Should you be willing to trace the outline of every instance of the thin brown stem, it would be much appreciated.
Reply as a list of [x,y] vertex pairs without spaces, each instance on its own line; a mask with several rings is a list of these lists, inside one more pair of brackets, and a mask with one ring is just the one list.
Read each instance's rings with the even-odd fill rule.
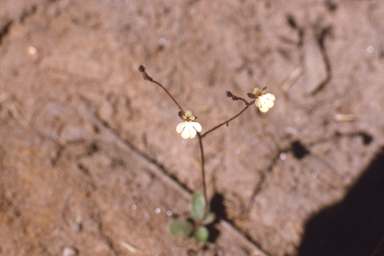
[[249,104],[248,103],[245,99],[238,97],[238,100],[241,100],[245,102],[245,104]]
[[[208,201],[206,188],[205,171],[205,167],[204,169],[205,162],[203,146],[202,141],[202,136],[198,131],[197,133],[199,140],[199,142],[201,154],[201,167],[202,171],[203,189],[206,205],[207,203],[208,205]],[[206,210],[204,215],[208,214],[207,213]],[[209,208],[207,207],[207,205],[205,209]]]
[[246,102],[246,106],[236,115],[224,122],[223,122],[220,124],[214,127],[201,135],[202,139],[204,137],[211,132],[226,124],[227,126],[229,122],[233,120],[239,116],[255,102],[253,101],[250,102]]
[[234,100],[235,101],[240,100],[244,101],[244,102],[247,106],[248,102],[246,100],[233,94],[229,91],[226,91],[226,93],[227,97],[231,97],[233,101]]
[[144,79],[156,84],[162,88],[174,102],[176,104],[183,114],[185,113],[183,109],[180,105],[171,94],[162,84],[154,80],[146,73],[145,68],[145,67],[141,65],[139,68],[139,70],[142,74]]

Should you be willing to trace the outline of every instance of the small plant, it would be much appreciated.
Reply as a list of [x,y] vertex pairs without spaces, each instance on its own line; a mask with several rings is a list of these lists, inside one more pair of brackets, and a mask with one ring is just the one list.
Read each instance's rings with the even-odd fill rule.
[[192,115],[192,111],[184,111],[180,104],[175,99],[169,91],[161,84],[150,77],[146,72],[144,66],[140,65],[139,70],[142,74],[144,79],[149,81],[161,87],[168,95],[178,107],[180,110],[178,115],[183,121],[176,126],[177,133],[180,133],[183,139],[192,139],[198,136],[201,155],[201,165],[203,189],[203,193],[199,192],[194,193],[190,207],[190,210],[192,221],[184,220],[179,218],[172,220],[169,226],[169,230],[172,235],[176,237],[180,237],[184,238],[189,237],[192,233],[197,242],[206,242],[209,237],[209,232],[206,226],[214,221],[216,217],[214,213],[209,211],[209,205],[207,202],[207,197],[205,176],[204,161],[203,138],[210,133],[222,126],[227,124],[242,114],[247,109],[254,104],[258,107],[260,111],[264,113],[274,106],[275,96],[270,93],[266,93],[267,86],[261,90],[257,88],[254,88],[253,93],[247,93],[248,97],[252,99],[249,102],[243,98],[239,97],[228,91],[226,93],[227,97],[231,98],[235,101],[242,101],[245,103],[245,107],[237,114],[231,118],[215,126],[202,134],[202,126],[196,121],[197,117]]
[[199,191],[194,193],[190,207],[190,211],[192,219],[192,222],[188,220],[184,220],[179,218],[172,220],[169,226],[169,230],[171,234],[175,237],[179,237],[184,238],[188,237],[192,234],[196,241],[200,243],[204,243],[208,240],[209,236],[209,232],[206,226],[210,224],[215,220],[216,216],[213,212],[209,212],[209,207],[206,203],[206,201],[203,194]]

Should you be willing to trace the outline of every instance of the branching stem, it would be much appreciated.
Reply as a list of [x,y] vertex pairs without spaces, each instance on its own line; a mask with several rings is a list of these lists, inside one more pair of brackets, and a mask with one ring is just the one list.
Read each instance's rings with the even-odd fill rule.
[[[207,205],[208,203],[205,174],[205,166],[204,168],[205,162],[204,153],[202,139],[208,134],[222,126],[226,124],[227,125],[233,120],[239,116],[255,102],[255,100],[253,100],[249,102],[242,98],[234,95],[230,92],[227,92],[227,96],[230,97],[235,101],[240,100],[244,102],[246,106],[237,114],[231,118],[217,125],[211,129],[206,132],[202,134],[199,132],[197,132],[199,143],[201,155],[201,168],[202,172],[203,190],[206,203]],[[142,74],[144,79],[156,84],[162,88],[169,96],[179,108],[182,113],[182,114],[186,114],[180,105],[171,94],[163,85],[156,81],[151,78],[146,72],[144,66],[140,65],[139,70]],[[207,206],[205,209],[205,215],[209,213],[207,211],[208,207]]]
[[225,124],[228,125],[230,121],[231,121],[238,117],[239,116],[248,108],[255,102],[253,101],[249,102],[246,102],[246,106],[236,115],[224,122],[214,127],[201,135],[202,139],[204,137],[211,132],[217,129]]
[[183,114],[185,113],[183,109],[180,105],[171,94],[163,85],[158,82],[154,80],[146,73],[145,68],[145,67],[141,65],[139,68],[139,71],[142,73],[144,80],[147,80],[158,85],[159,86],[165,91],[178,107]]

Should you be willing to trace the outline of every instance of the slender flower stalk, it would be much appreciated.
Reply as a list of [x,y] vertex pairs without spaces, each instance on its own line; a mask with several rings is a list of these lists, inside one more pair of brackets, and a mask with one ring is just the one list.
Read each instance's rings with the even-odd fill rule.
[[[204,164],[205,166],[204,152],[203,148],[202,137],[200,133],[198,133],[199,142],[201,155],[201,167],[202,175],[203,187],[203,191],[206,203],[208,204],[207,197],[206,183],[205,178],[205,169]],[[206,216],[207,212],[208,207],[206,207],[204,216],[205,214]]]
[[139,71],[142,73],[144,80],[147,80],[158,85],[159,86],[165,91],[178,107],[183,114],[184,112],[184,111],[180,105],[174,98],[171,94],[163,85],[158,82],[154,80],[146,73],[145,68],[142,64],[139,68]]
[[[230,96],[227,97],[233,97],[237,98],[235,100],[241,99],[241,100],[245,101],[246,106],[236,115],[226,121],[221,123],[218,125],[217,125],[201,135],[201,137],[204,137],[211,132],[226,124],[228,127],[229,122],[230,122],[239,116],[255,102],[255,101],[248,102],[245,100],[241,98],[235,97],[237,96]],[[228,91],[227,94],[228,95]]]

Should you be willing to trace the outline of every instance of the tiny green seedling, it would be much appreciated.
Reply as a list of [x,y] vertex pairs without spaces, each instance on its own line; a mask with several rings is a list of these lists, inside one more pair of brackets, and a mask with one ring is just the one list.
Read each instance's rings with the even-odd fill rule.
[[193,223],[187,220],[180,219],[180,218],[172,220],[172,221],[169,225],[169,230],[171,234],[175,237],[179,237],[184,238],[188,237],[192,235],[198,243],[204,243],[208,240],[209,236],[209,232],[206,226],[214,222],[216,216],[213,212],[209,212],[209,206],[206,205],[206,201],[202,192],[196,192],[193,196],[192,201],[190,205],[190,212],[192,217]]

